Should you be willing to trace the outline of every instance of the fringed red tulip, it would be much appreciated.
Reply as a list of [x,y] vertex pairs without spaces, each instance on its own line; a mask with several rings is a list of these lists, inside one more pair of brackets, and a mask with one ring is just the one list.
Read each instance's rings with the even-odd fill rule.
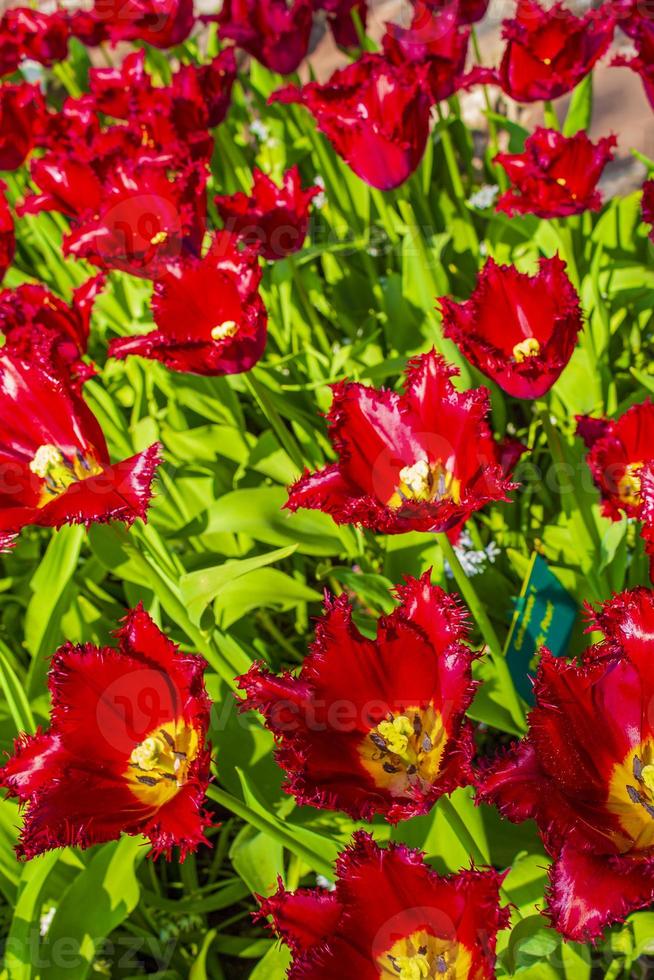
[[95,301],[104,286],[105,280],[103,276],[95,276],[73,291],[72,301],[70,305],[41,285],[33,284],[23,284],[14,289],[0,292],[0,330],[13,350],[21,351],[28,358],[35,345],[50,349],[71,374],[71,378],[78,384],[82,383],[95,373],[93,366],[82,359],[87,350],[91,315]]
[[472,728],[464,716],[476,689],[470,673],[474,655],[463,642],[467,632],[467,615],[455,599],[431,584],[428,572],[420,580],[410,579],[396,591],[400,604],[392,614],[379,620],[377,640],[366,640],[353,623],[351,606],[345,594],[336,599],[327,598],[324,617],[318,622],[315,642],[298,675],[273,675],[259,662],[237,681],[246,696],[240,708],[260,710],[278,743],[277,761],[287,774],[286,790],[302,804],[345,811],[356,819],[369,819],[376,813],[393,822],[428,812],[439,797],[471,781]]
[[530,713],[528,735],[478,776],[479,800],[497,805],[503,815],[514,822],[535,819],[552,862],[547,912],[553,924],[566,938],[581,942],[595,940],[609,923],[622,922],[629,913],[654,902],[654,679],[651,638],[654,633],[654,592],[641,588],[614,596],[600,608],[592,625],[604,634],[604,640],[588,650],[581,663],[554,657],[543,649],[535,687],[537,707]]
[[303,189],[298,167],[294,166],[284,174],[281,187],[256,167],[253,172],[253,187],[250,195],[240,192],[233,195],[220,195],[215,198],[215,205],[227,231],[239,236],[247,242],[258,246],[263,257],[270,260],[278,260],[299,250],[304,243],[308,230],[311,200],[322,191],[320,187],[314,186]]
[[257,250],[241,248],[238,239],[226,232],[220,232],[216,236],[209,252],[202,260],[191,260],[171,267],[165,277],[155,282],[152,306],[157,329],[147,334],[121,338],[111,341],[109,355],[121,359],[134,355],[159,360],[172,370],[205,375],[223,375],[249,371],[264,353],[267,333],[267,314],[258,290],[261,274]]
[[456,20],[459,25],[470,25],[478,22],[483,19],[487,12],[489,6],[490,0],[424,0],[432,10],[446,14],[453,10],[455,11]]
[[409,64],[398,66],[391,64],[386,57],[379,54],[366,54],[346,68],[336,71],[325,85],[311,82],[302,87],[290,86],[273,93],[270,102],[297,103],[304,105],[315,117],[318,127],[331,142],[335,150],[361,179],[372,186],[385,191],[400,186],[420,164],[428,138],[431,100],[425,78],[426,66]]
[[340,460],[313,474],[306,472],[290,489],[287,507],[294,511],[302,507],[321,510],[331,515],[337,523],[356,523],[386,534],[410,531],[448,531],[460,526],[470,515],[492,501],[506,500],[508,492],[515,488],[500,464],[500,448],[488,428],[489,396],[486,388],[461,393],[456,390],[449,379],[459,372],[433,351],[409,362],[404,394],[347,382],[333,385],[334,400],[328,417],[330,439]]
[[293,959],[287,974],[288,980],[331,980],[338,975],[351,980],[414,980],[433,977],[450,977],[462,980],[491,980],[495,975],[495,949],[497,932],[508,925],[508,908],[499,907],[502,876],[493,870],[467,870],[442,878],[425,863],[422,853],[395,842],[382,849],[369,834],[357,831],[350,846],[337,858],[335,891],[309,888],[287,893],[282,884],[272,897],[261,900],[260,917],[270,916],[274,930],[290,949]]
[[514,266],[502,266],[489,259],[478,276],[476,288],[468,301],[459,304],[446,296],[437,301],[443,318],[442,328],[444,335],[453,340],[470,361],[509,394],[515,397],[529,399],[540,397],[552,387],[572,356],[583,321],[579,298],[565,271],[565,263],[558,256],[548,259],[540,259],[538,273],[534,276],[519,272]]
[[503,22],[503,35],[507,44],[499,69],[493,73],[478,72],[480,80],[495,81],[509,97],[519,102],[531,102],[555,99],[569,92],[588,74],[610,46],[615,28],[615,19],[603,9],[589,10],[583,17],[577,17],[560,3],[546,9],[534,0],[518,0],[516,16]]
[[210,820],[202,808],[209,777],[209,748],[206,742],[210,705],[203,682],[204,661],[199,657],[181,653],[140,606],[129,612],[117,634],[118,648],[65,645],[52,657],[49,680],[52,703],[50,728],[44,733],[18,738],[14,755],[0,771],[0,781],[25,807],[24,824],[17,851],[26,860],[51,849],[66,846],[86,847],[119,838],[122,833],[146,836],[151,841],[153,855],[169,854],[178,845],[182,858],[205,840],[204,831]]
[[5,11],[0,20],[0,76],[15,73],[26,60],[35,61],[44,66],[50,66],[67,58],[69,34],[69,20],[66,12],[57,10],[51,13],[46,13],[26,7],[14,7]]
[[56,370],[53,361],[47,360],[41,338],[30,346],[40,356],[28,360],[8,344],[0,356],[0,512],[0,549],[5,550],[13,545],[22,528],[29,525],[57,527],[69,523],[89,524],[117,520],[130,524],[137,518],[145,519],[154,475],[160,460],[160,448],[156,443],[145,451],[117,463],[111,462],[102,430],[73,383]]
[[21,166],[34,147],[43,125],[46,110],[44,99],[38,86],[25,84],[15,85],[0,85],[0,170],[11,171]]
[[588,210],[596,211],[601,208],[602,198],[597,188],[597,184],[607,163],[612,159],[617,141],[614,136],[602,138],[594,145],[582,131],[568,138],[556,130],[538,128],[526,139],[524,152],[515,154],[502,153],[496,156],[495,162],[503,167],[512,185],[497,201],[496,209],[510,214],[532,214],[547,219],[580,214]]
[[293,74],[308,53],[313,17],[313,0],[256,0],[225,0],[219,14],[211,18],[218,21],[220,37],[231,40],[270,70],[282,74]]
[[428,3],[417,0],[413,8],[413,18],[409,27],[404,27],[394,24],[387,24],[387,32],[383,40],[384,53],[391,62],[399,67],[408,62],[425,66],[425,74],[432,102],[436,103],[448,98],[456,91],[462,81],[469,41],[469,31],[460,29],[458,18],[458,7],[453,5],[442,10],[434,10]]
[[142,41],[158,48],[167,48],[180,44],[188,38],[195,20],[192,0],[95,0],[90,10],[80,9],[72,13],[70,19],[71,33],[87,46],[96,46],[106,42],[114,44],[127,41]]

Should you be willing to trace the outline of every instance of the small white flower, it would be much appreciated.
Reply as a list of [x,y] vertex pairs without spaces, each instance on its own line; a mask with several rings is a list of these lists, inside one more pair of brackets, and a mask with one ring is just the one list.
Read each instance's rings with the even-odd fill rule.
[[250,131],[260,143],[267,143],[270,139],[270,130],[261,119],[254,119],[250,125]]
[[480,210],[484,210],[492,206],[499,191],[499,185],[484,185],[467,200],[470,206]]
[[[493,540],[483,549],[474,549],[471,537],[467,531],[463,531],[454,549],[456,555],[467,577],[473,577],[482,573],[489,563],[493,565],[501,550]],[[448,578],[453,579],[454,575],[449,562],[444,562],[444,571]]]
[[317,175],[314,181],[315,185],[321,188],[321,192],[314,197],[312,203],[313,207],[320,210],[327,204],[327,198],[325,192],[325,183],[324,179],[321,175]]
[[334,883],[325,876],[321,875],[316,875],[316,885],[320,888],[322,888],[331,892],[335,891],[336,887]]
[[56,907],[52,904],[47,910],[42,913],[39,920],[39,929],[41,937],[45,937],[48,932],[56,911]]

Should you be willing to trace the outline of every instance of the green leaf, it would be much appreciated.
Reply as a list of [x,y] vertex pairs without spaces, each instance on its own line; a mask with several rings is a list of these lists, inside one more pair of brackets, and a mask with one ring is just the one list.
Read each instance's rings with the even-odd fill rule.
[[43,958],[47,964],[41,972],[41,980],[83,980],[88,974],[99,944],[133,911],[139,900],[140,888],[135,871],[148,852],[142,837],[124,837],[118,841],[109,843],[96,850],[86,868],[78,874],[62,896],[49,929],[47,949]]
[[280,980],[287,975],[288,968],[291,962],[291,956],[290,952],[286,946],[275,947],[274,945],[252,971],[249,976],[249,980]]
[[35,858],[25,865],[20,880],[17,900],[6,945],[4,963],[9,975],[10,980],[31,980],[37,976],[33,971],[33,966],[38,960],[39,934],[39,920],[43,891],[50,874],[59,860],[60,854],[56,851],[50,851],[44,855]]
[[586,76],[575,88],[572,95],[563,128],[563,135],[570,137],[582,130],[588,131],[592,120],[593,102],[593,73],[589,72]]
[[206,608],[221,591],[226,586],[243,576],[255,570],[285,559],[296,550],[295,544],[264,554],[241,560],[231,560],[217,566],[204,569],[184,575],[180,580],[180,591],[181,597],[186,606],[189,617],[194,624],[198,625]]

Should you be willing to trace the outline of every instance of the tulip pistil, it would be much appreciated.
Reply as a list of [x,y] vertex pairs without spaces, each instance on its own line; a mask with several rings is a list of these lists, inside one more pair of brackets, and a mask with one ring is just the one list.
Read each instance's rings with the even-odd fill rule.
[[430,706],[424,709],[414,707],[397,714],[391,713],[367,734],[359,748],[362,763],[378,786],[387,788],[393,796],[403,796],[410,792],[412,787],[428,788],[437,778],[440,768],[440,761],[447,739],[441,716]]
[[471,958],[468,950],[464,945],[446,938],[433,935],[424,928],[398,941],[377,961],[381,967],[381,980],[392,978],[399,980],[453,980],[457,977],[468,976]]
[[421,502],[435,502],[450,499],[456,503],[460,502],[460,481],[441,462],[429,463],[427,459],[421,459],[412,464],[401,469],[399,475],[400,482],[388,503],[389,507],[400,508],[406,501]]
[[233,320],[227,320],[213,327],[211,331],[211,338],[215,341],[221,341],[235,336],[238,331],[238,324]]
[[128,768],[125,774],[132,790],[141,801],[159,806],[166,802],[187,782],[189,767],[197,754],[198,738],[195,730],[184,723],[178,725],[169,722],[156,729],[134,747],[130,755]]
[[29,464],[29,468],[32,473],[44,481],[44,485],[39,506],[43,506],[67,490],[72,484],[102,472],[102,468],[93,457],[78,450],[72,455],[66,455],[56,446],[52,444],[44,444],[38,448],[33,458]]
[[623,474],[619,480],[617,486],[618,495],[622,503],[629,505],[636,506],[640,503],[641,483],[640,472],[644,464],[640,461],[631,463],[626,466]]
[[513,347],[513,358],[518,363],[522,363],[529,358],[537,356],[541,352],[541,347],[539,341],[533,337],[528,337]]

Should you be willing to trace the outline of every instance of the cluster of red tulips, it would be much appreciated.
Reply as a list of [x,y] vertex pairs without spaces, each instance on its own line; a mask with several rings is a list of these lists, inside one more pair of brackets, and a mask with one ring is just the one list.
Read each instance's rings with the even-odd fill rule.
[[[353,53],[365,40],[367,0],[226,0],[219,13],[196,17],[191,0],[98,1],[89,9],[10,9],[0,18],[0,169],[29,168],[30,191],[12,207],[0,201],[0,268],[10,270],[24,217],[52,211],[63,219],[62,255],[97,269],[67,301],[33,281],[0,292],[0,465],[0,544],[9,552],[25,527],[145,519],[165,446],[155,443],[129,458],[112,461],[102,428],[84,398],[84,386],[99,370],[87,354],[96,303],[116,272],[151,283],[152,331],[112,339],[106,356],[156,360],[173,372],[215,376],[248,372],[265,355],[268,319],[260,288],[264,268],[303,249],[319,184],[304,184],[298,166],[286,170],[281,184],[255,168],[250,193],[206,195],[216,140],[246,55],[282,76],[294,73],[307,57],[315,16],[323,17],[337,44]],[[328,598],[310,650],[298,671],[276,674],[260,660],[238,679],[242,710],[257,710],[274,736],[287,791],[299,804],[394,823],[429,813],[438,801],[464,785],[511,821],[535,820],[551,863],[546,915],[563,937],[585,942],[654,900],[654,593],[643,586],[608,599],[590,615],[602,638],[577,663],[542,652],[535,682],[536,703],[523,738],[493,759],[478,763],[469,710],[477,689],[472,665],[479,656],[468,643],[469,612],[426,574],[397,586],[395,611],[379,619],[376,639],[358,631],[347,594]],[[155,855],[196,850],[212,820],[204,799],[210,779],[209,711],[202,658],[180,652],[140,606],[128,612],[113,647],[64,645],[50,664],[51,725],[47,731],[21,737],[1,772],[2,784],[25,805],[18,855],[28,859],[61,845],[85,847],[130,834],[145,834]],[[654,106],[654,23],[635,0],[617,0],[578,17],[563,7],[522,0],[503,26],[504,52],[496,69],[469,64],[472,25],[486,16],[487,0],[414,0],[408,21],[388,24],[378,51],[366,50],[327,80],[278,86],[269,98],[278,113],[291,103],[305,106],[335,151],[363,182],[384,193],[404,183],[419,165],[431,136],[434,108],[456,93],[493,85],[517,103],[547,102],[574,90],[608,51],[617,28],[632,37],[637,54],[612,62],[637,71]],[[301,475],[288,491],[287,509],[309,508],[379,534],[436,533],[455,543],[470,516],[519,489],[512,475],[527,446],[492,434],[489,389],[460,390],[455,368],[433,349],[408,361],[403,392],[345,380],[335,383],[327,425],[335,460]],[[260,900],[292,954],[291,978],[480,978],[494,976],[496,934],[510,922],[502,903],[503,873],[480,866],[443,878],[417,852],[397,843],[383,848],[361,830],[338,860],[334,889],[284,889]],[[568,265],[555,254],[530,274],[487,258],[469,298],[435,297],[443,331],[473,368],[513,398],[532,401],[545,397],[567,366],[584,326],[584,311]],[[509,181],[494,207],[507,215],[559,219],[602,208],[597,184],[618,143],[611,133],[596,141],[540,126],[519,153],[500,152],[494,161]],[[654,554],[654,406],[642,397],[616,419],[578,416],[577,425],[606,517],[638,521],[648,554]],[[26,63],[56,68],[80,42],[92,52],[120,43],[127,53],[117,65],[89,68],[87,90],[53,105],[41,83],[22,80]],[[216,25],[223,48],[207,63],[178,63],[165,86],[153,83],[145,50],[178,46],[205,24]],[[144,689],[156,694],[156,708],[117,725],[111,704],[138,705]],[[643,186],[642,221],[654,223],[654,180]]]

